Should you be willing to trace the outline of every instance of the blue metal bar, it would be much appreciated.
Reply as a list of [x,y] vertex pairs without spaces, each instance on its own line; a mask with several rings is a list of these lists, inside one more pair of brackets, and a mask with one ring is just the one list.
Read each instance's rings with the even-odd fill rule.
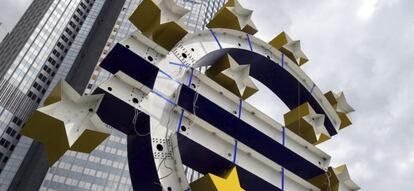
[[191,86],[192,80],[194,72],[194,68],[191,68],[191,71],[188,82],[188,86],[192,87]]
[[[235,143],[233,155],[233,163],[236,163],[237,156],[238,142],[235,138]],[[241,98],[239,101],[238,116],[239,120],[241,118],[242,106],[243,101]]]
[[281,63],[282,61],[281,65],[282,63],[282,68],[284,68],[284,54],[282,52]]
[[172,80],[173,80],[179,84],[181,84],[181,82],[180,82],[172,77],[172,76],[165,72],[166,71],[159,70],[160,73],[164,74],[164,75]]
[[177,133],[179,133],[181,128],[182,122],[184,115],[184,109],[181,109],[181,112],[178,125],[177,129]]
[[247,35],[247,40],[251,51],[253,51],[253,49],[251,41],[249,34],[245,34]]
[[[282,166],[282,174],[281,172],[282,179],[282,183],[281,187],[282,191],[286,190],[284,189],[284,185],[285,179],[284,181],[285,177],[284,169]],[[285,127],[282,127],[282,145],[285,146]]]
[[[180,129],[182,122],[184,114],[184,109],[182,109],[180,116],[179,122],[177,130],[177,132],[180,132]],[[193,76],[194,72],[194,68],[191,68],[191,72],[189,77],[188,80],[188,86],[191,86]]]
[[163,95],[159,92],[155,90],[152,90],[152,92],[160,97],[169,103],[174,106],[177,106],[177,104],[173,101]]
[[170,60],[169,64],[174,65],[181,67],[189,68],[191,66],[188,66],[184,64],[183,64],[172,62]]
[[233,163],[236,163],[237,154],[238,142],[239,141],[235,140],[235,144],[233,154],[234,152],[233,157]]
[[241,98],[239,101],[239,106],[238,117],[240,120],[241,116],[242,108],[243,101]]
[[220,48],[221,50],[222,48],[222,47],[217,37],[212,29],[209,29],[215,40]]

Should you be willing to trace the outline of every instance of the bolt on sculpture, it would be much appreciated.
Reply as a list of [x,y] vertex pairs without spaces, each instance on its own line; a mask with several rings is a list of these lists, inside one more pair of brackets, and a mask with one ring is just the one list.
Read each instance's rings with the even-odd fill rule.
[[[329,140],[341,130],[352,123],[347,114],[353,111],[342,93],[337,94],[330,92],[323,94],[315,84],[299,67],[309,61],[301,49],[299,41],[294,41],[283,32],[268,43],[253,36],[258,30],[251,20],[252,11],[244,8],[235,0],[228,1],[207,26],[208,30],[188,34],[181,20],[189,11],[168,0],[144,0],[130,17],[131,22],[140,30],[114,46],[100,66],[112,74],[111,78],[97,87],[92,95],[79,96],[65,81],[60,83],[45,102],[45,107],[38,109],[24,128],[23,134],[44,143],[48,157],[49,165],[53,165],[67,150],[89,153],[109,135],[110,128],[114,128],[128,135],[128,161],[134,190],[162,191],[191,190],[195,191],[262,190],[315,190],[335,190],[346,191],[360,189],[351,179],[346,166],[330,167],[330,156],[315,146],[320,143]],[[284,126],[245,101],[249,97],[260,90],[250,78],[255,78],[281,99],[291,111],[285,114]]]

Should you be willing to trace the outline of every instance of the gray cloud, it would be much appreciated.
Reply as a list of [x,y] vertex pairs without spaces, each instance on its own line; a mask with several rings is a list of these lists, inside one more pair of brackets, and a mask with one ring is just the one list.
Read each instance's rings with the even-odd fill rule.
[[365,190],[412,190],[414,186],[413,180],[414,176],[414,151],[413,144],[414,128],[411,121],[413,117],[410,109],[414,108],[414,100],[410,97],[414,92],[412,84],[414,80],[414,66],[412,62],[414,58],[413,38],[414,30],[414,2],[406,0],[321,0],[317,1],[295,0],[286,1],[280,0],[271,0],[253,1],[241,0],[244,6],[254,10],[254,20],[260,31],[256,36],[269,40],[283,30],[288,32],[295,39],[300,39],[304,50],[307,54],[311,61],[302,67],[324,92],[331,90],[344,91],[349,101],[357,110],[352,116],[354,124],[320,147],[333,156],[333,165],[348,164],[353,177]]

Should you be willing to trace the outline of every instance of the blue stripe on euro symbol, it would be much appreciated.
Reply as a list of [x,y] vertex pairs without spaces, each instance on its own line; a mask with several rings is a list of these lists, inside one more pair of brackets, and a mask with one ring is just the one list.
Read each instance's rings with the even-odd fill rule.
[[174,62],[170,61],[169,64],[181,67],[189,68],[191,66],[187,66],[187,65]]
[[[236,138],[235,140],[234,150],[233,154],[234,152],[233,157],[233,163],[236,163],[237,156],[238,142]],[[242,107],[243,101],[241,98],[239,101],[238,116],[239,120],[241,117]],[[235,128],[237,128],[236,126]]]
[[215,36],[215,32],[211,29],[210,28],[210,32],[214,38],[218,45],[221,50],[222,48],[222,47],[216,35]]
[[249,45],[250,51],[254,51],[253,50],[251,39],[249,34],[245,34],[247,35],[247,40]]
[[[283,166],[281,169],[282,170],[281,174],[282,178],[281,182],[282,181],[281,187],[282,191],[286,190],[284,189],[285,185],[284,187],[285,183],[285,174]],[[284,147],[285,145],[285,127],[282,127],[282,143]]]
[[160,73],[164,75],[168,78],[174,81],[179,84],[181,84],[181,82],[180,82],[164,71],[163,70],[159,70]]
[[161,93],[156,90],[152,90],[152,92],[161,98],[169,103],[174,106],[176,106],[176,103],[175,102],[171,100],[167,97],[163,95],[161,94],[163,93]]
[[177,104],[188,112],[193,114],[223,132],[256,151],[271,160],[287,169],[293,173],[306,180],[314,177],[323,174],[324,170],[284,146],[280,143],[269,137],[258,130],[232,114],[228,112],[205,97],[201,95],[197,95],[197,112],[194,113],[193,102],[195,98],[195,91],[186,86],[182,86],[180,92]]

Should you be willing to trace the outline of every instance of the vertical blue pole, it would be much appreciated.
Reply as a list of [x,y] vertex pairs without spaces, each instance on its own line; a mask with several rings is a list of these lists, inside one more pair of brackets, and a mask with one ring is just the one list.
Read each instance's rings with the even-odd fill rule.
[[[177,131],[175,132],[179,133],[180,131],[180,127],[181,129],[182,122],[184,115],[184,109],[182,109],[181,112],[178,124]],[[191,71],[188,78],[188,86],[191,87],[192,80],[194,72],[194,68],[191,68]]]
[[[238,142],[239,141],[235,140],[235,144],[233,154],[234,152],[233,157],[233,163],[236,163],[237,155]],[[241,98],[239,101],[238,117],[239,119],[241,118],[242,106],[243,101]],[[235,128],[237,128],[236,126]]]
[[[282,169],[281,175],[282,173],[281,177],[282,175],[282,180],[281,187],[282,191],[286,190],[284,188],[285,186],[284,185],[285,179],[284,181],[285,177],[284,168],[282,167],[281,171]],[[282,127],[282,145],[285,146],[285,127]],[[283,54],[282,57],[283,59]]]
[[194,72],[194,68],[191,67],[191,70],[188,81],[188,86],[191,87],[191,85],[193,77]]
[[177,130],[176,132],[179,133],[181,128],[183,118],[184,114],[184,109],[182,109],[181,112],[178,125]]
[[249,45],[250,51],[253,51],[253,49],[251,41],[249,34],[245,34],[247,35],[247,40]]
[[221,50],[222,48],[222,47],[217,37],[212,29],[210,29],[210,32],[214,38],[218,45]]

